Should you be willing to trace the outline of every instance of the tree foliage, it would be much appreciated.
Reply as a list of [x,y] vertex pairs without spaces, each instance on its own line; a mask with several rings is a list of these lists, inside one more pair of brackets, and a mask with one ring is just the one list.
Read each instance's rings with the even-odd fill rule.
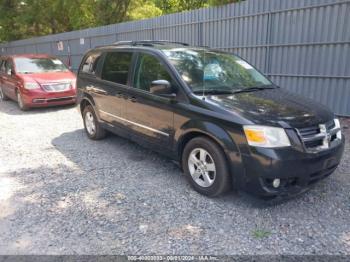
[[133,20],[145,19],[171,13],[186,11],[199,8],[236,2],[241,0],[73,0],[0,0],[0,41],[8,41],[69,31]]

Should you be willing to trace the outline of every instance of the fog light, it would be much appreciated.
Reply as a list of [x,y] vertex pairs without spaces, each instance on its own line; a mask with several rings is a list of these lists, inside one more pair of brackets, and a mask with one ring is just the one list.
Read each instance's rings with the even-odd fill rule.
[[274,188],[278,188],[280,185],[280,179],[274,179],[272,184]]

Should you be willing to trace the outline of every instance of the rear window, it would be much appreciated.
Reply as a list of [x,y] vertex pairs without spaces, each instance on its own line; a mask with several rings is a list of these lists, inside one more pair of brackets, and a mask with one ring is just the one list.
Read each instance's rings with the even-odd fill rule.
[[85,60],[82,66],[81,72],[88,74],[94,75],[96,74],[97,66],[101,56],[101,53],[92,53],[94,54],[90,54]]
[[15,58],[14,63],[15,61],[16,69],[17,73],[28,74],[35,73],[56,72],[63,72],[68,71],[68,69],[59,59],[55,58],[24,58],[20,57],[22,58]]
[[106,54],[106,55],[102,72],[102,79],[116,83],[124,85],[126,85],[128,80],[129,70],[132,58],[132,53],[130,52],[111,52]]

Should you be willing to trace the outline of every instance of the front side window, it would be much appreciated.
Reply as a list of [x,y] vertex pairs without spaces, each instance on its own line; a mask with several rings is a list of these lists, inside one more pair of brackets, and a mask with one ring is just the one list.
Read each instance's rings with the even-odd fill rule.
[[170,75],[162,63],[155,57],[151,55],[147,54],[140,54],[134,80],[134,87],[145,91],[149,91],[151,86],[152,82],[156,80],[167,80],[173,85],[171,76]]
[[213,91],[232,92],[248,88],[268,86],[272,84],[271,82],[249,64],[245,61],[238,57],[228,53],[203,49],[173,48],[175,49],[164,49],[163,51],[177,70],[183,79],[194,92]]
[[124,85],[127,85],[128,76],[133,54],[130,52],[110,52],[112,53],[107,53],[105,59],[102,71],[102,79],[105,80],[116,83]]
[[97,66],[101,56],[101,53],[94,53],[92,54],[91,54],[86,58],[82,67],[82,72],[89,74],[95,75],[96,74]]
[[6,67],[7,61],[5,60],[3,60],[1,65],[0,70],[2,73],[6,73]]
[[14,60],[16,67],[16,69],[17,73],[24,74],[40,73],[59,72],[65,72],[69,71],[67,67],[62,63],[62,61],[56,58],[15,58]]

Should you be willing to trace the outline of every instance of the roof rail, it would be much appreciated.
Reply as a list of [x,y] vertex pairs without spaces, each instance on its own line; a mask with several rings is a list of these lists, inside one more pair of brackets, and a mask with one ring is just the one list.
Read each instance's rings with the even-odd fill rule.
[[155,44],[178,44],[176,45],[190,46],[188,45],[190,44],[181,42],[164,40],[141,40],[137,41],[119,41],[112,44],[112,45],[116,46],[125,45],[138,46],[136,45],[152,46]]

